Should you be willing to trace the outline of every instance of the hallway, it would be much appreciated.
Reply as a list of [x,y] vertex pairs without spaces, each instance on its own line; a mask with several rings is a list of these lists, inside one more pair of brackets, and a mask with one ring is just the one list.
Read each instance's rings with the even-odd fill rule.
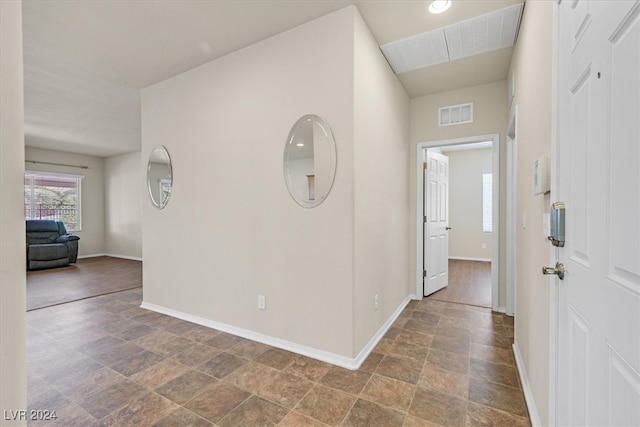
[[309,426],[423,426],[530,425],[511,347],[513,340],[513,318],[483,308],[427,300],[411,301],[359,370],[352,371],[232,335],[139,308],[142,289],[135,289],[28,312],[28,398],[30,410],[56,410],[57,419],[45,425],[78,426],[252,426],[256,425]]

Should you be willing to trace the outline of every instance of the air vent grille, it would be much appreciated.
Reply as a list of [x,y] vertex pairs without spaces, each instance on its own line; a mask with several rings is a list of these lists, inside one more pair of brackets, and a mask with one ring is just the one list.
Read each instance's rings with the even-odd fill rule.
[[444,107],[439,108],[438,112],[439,122],[439,126],[448,126],[469,123],[473,123],[473,103],[468,103],[466,104],[461,104]]

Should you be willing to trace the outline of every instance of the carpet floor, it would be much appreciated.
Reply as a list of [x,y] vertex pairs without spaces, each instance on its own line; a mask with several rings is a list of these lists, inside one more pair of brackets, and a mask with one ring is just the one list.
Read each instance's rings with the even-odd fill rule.
[[142,286],[142,262],[104,256],[80,259],[75,264],[65,267],[27,272],[27,311],[56,305],[129,289],[137,288]]

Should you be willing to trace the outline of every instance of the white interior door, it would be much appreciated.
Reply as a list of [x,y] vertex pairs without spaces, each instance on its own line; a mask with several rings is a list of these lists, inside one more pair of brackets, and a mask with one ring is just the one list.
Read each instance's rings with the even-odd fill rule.
[[564,426],[640,426],[640,74],[640,1],[578,1],[561,1],[558,12],[558,117],[557,200],[566,203],[566,245],[557,250],[558,260],[566,266],[565,280],[555,280],[558,287],[557,398],[556,407],[557,424]]
[[427,150],[424,174],[424,225],[423,229],[424,237],[424,296],[430,295],[448,284],[448,216],[449,190],[448,186],[449,176],[449,160],[447,156]]

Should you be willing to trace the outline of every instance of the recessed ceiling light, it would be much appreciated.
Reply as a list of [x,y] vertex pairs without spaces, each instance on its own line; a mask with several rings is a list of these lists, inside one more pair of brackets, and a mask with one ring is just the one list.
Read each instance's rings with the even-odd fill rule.
[[296,146],[298,147],[302,147],[305,145],[302,143],[297,143]]
[[451,4],[451,0],[436,0],[432,1],[428,8],[430,13],[434,14],[438,14],[444,12],[450,8]]

